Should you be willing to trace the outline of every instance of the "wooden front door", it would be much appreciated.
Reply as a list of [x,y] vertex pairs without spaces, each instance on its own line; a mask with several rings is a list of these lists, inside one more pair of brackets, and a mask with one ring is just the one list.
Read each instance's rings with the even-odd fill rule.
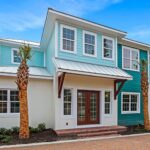
[[77,121],[78,125],[93,124],[98,124],[99,122],[99,107],[100,109],[99,102],[99,92],[97,91],[92,91],[78,90],[77,95]]

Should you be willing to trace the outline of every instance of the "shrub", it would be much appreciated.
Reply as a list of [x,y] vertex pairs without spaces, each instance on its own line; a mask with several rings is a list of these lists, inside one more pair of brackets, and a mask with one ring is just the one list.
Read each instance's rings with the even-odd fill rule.
[[14,133],[18,134],[19,132],[19,130],[20,128],[16,126],[17,127],[12,127],[12,129],[11,129],[13,133]]
[[31,134],[32,133],[38,133],[40,131],[38,130],[40,129],[31,127],[29,129]]
[[46,130],[46,126],[45,123],[42,123],[38,125],[38,130],[41,132],[45,130]]
[[13,131],[11,130],[13,129],[8,129],[5,131],[5,135],[11,135]]
[[0,141],[4,143],[8,143],[11,142],[12,138],[12,136],[4,135],[0,135]]
[[7,130],[6,128],[0,128],[0,134],[5,135]]

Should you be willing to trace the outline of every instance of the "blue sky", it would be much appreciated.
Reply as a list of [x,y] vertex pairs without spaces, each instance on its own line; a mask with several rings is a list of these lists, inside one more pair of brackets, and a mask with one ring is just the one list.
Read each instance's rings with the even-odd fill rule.
[[0,38],[8,38],[28,40],[36,41],[40,41],[46,15],[47,9],[49,7],[75,15],[92,21],[106,25],[112,27],[128,32],[128,38],[129,38],[150,44],[150,0],[1,0],[0,11]]

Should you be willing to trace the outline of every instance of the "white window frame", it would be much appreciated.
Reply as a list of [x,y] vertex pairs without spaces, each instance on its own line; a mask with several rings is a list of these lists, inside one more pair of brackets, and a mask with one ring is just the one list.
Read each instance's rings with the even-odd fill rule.
[[[113,95],[113,91],[111,90],[105,90],[104,93],[104,114],[105,116],[109,116],[112,115],[112,105]],[[110,92],[110,113],[108,114],[105,113],[105,92]]]
[[[138,49],[133,48],[125,46],[122,46],[122,69],[126,70],[135,71],[139,72],[140,70],[140,65],[138,64],[138,69],[137,70],[132,68],[132,51],[134,51],[138,52],[138,63],[140,62],[140,54]],[[130,50],[130,68],[125,68],[124,65],[124,48],[126,48]]]
[[14,51],[20,52],[18,51],[20,50],[16,48],[12,48],[11,51],[11,63],[14,64],[20,64],[20,62],[14,62]]
[[[139,114],[140,113],[140,109],[141,105],[140,107],[141,100],[140,93],[136,92],[122,92],[121,95],[121,114]],[[137,105],[138,108],[137,111],[131,111],[131,95],[137,95],[139,99],[137,101],[138,104]],[[123,95],[129,95],[129,111],[123,111]]]
[[[63,105],[62,109],[62,113],[64,118],[72,118],[73,116],[73,88],[68,87],[64,87],[63,89],[62,96],[62,100],[63,104],[62,107]],[[71,99],[72,97],[71,102],[71,114],[69,115],[65,115],[64,112],[64,90],[71,90]]]
[[[97,57],[97,34],[89,31],[83,30],[83,55],[86,56],[93,57]],[[87,34],[91,35],[95,37],[95,41],[94,50],[94,55],[85,53],[85,43],[86,45],[85,40],[85,34]],[[93,44],[88,44],[91,45]]]
[[[115,46],[115,42],[114,38],[106,36],[102,36],[102,59],[107,60],[108,60],[114,61],[114,56]],[[112,58],[110,58],[104,57],[104,39],[112,40],[113,45],[112,52]],[[117,58],[116,57],[116,59],[117,59]]]
[[16,89],[9,89],[1,88],[0,90],[6,90],[7,92],[7,102],[6,100],[7,104],[7,112],[5,113],[0,113],[0,117],[11,116],[18,116],[20,113],[21,112],[17,113],[11,113],[11,106],[10,95],[10,91],[19,91]]
[[[68,53],[76,54],[77,52],[77,29],[74,27],[73,27],[66,25],[61,24],[60,27],[60,51]],[[70,29],[70,30],[74,30],[74,37],[75,35],[74,40],[74,51],[71,51],[63,49],[63,28]]]

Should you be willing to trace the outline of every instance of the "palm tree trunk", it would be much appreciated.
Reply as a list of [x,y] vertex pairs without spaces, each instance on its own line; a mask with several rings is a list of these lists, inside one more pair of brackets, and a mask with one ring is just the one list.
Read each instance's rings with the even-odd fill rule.
[[19,92],[19,99],[21,100],[20,103],[20,116],[21,114],[20,119],[20,127],[19,138],[22,139],[29,138],[29,128],[28,113],[28,109],[27,94],[27,89],[20,89]]

